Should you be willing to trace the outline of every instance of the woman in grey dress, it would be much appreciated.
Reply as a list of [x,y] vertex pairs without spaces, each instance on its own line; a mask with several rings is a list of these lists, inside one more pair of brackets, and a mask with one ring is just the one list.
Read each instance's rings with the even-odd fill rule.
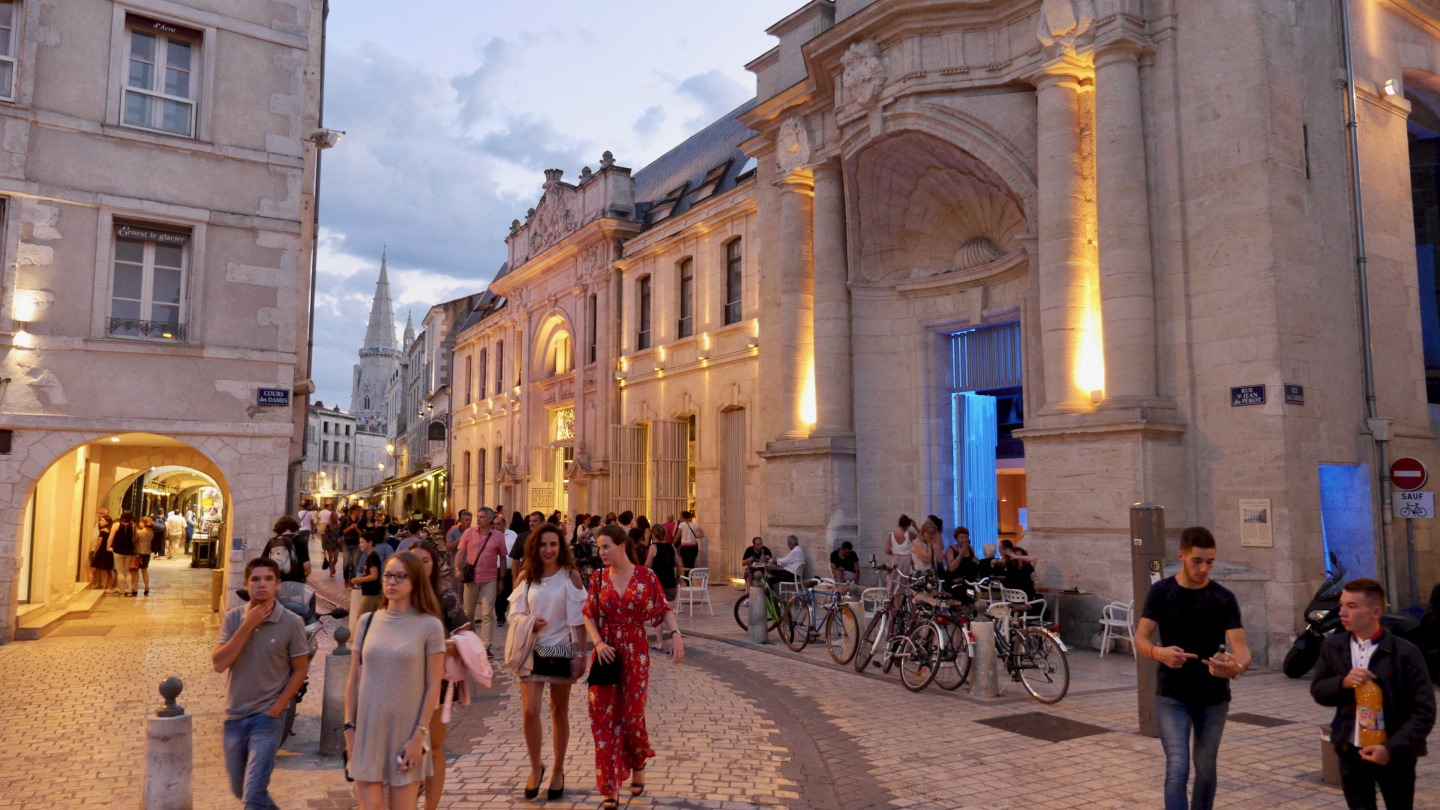
[[420,784],[432,774],[428,722],[438,707],[445,652],[445,633],[441,606],[419,557],[408,551],[394,554],[386,561],[383,577],[383,594],[380,608],[360,622],[346,697],[345,733],[350,769],[361,810],[384,810],[388,791],[389,810],[415,810]]

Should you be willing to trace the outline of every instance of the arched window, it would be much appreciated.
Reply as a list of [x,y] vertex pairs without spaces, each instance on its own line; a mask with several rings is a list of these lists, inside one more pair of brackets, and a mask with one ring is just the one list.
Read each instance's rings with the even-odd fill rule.
[[743,305],[742,301],[743,283],[742,240],[738,238],[726,243],[726,292],[723,323],[727,325],[740,322],[743,317]]
[[551,338],[546,350],[544,366],[547,378],[570,371],[573,367],[573,346],[569,333],[562,331],[557,331]]

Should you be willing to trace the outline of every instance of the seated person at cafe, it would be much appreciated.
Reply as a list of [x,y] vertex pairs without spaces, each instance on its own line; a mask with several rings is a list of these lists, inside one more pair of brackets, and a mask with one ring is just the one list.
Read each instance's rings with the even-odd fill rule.
[[837,584],[856,583],[859,577],[858,572],[859,561],[850,541],[843,541],[838,549],[831,552],[830,559],[831,576]]
[[781,582],[798,582],[805,566],[804,550],[799,547],[798,537],[791,535],[787,538],[788,553],[776,560],[776,564],[781,567],[769,573],[768,578],[772,585],[777,585]]

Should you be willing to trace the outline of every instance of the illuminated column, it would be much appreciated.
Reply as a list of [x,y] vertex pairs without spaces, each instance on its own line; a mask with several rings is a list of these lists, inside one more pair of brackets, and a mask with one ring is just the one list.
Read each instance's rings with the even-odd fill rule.
[[814,169],[814,366],[817,421],[812,435],[822,437],[846,437],[854,435],[852,419],[850,295],[848,287],[848,275],[842,171],[838,160],[832,159],[818,163]]
[[1148,214],[1146,161],[1137,52],[1131,47],[1122,44],[1099,53],[1095,58],[1096,178],[1100,288],[1105,366],[1105,401],[1117,403],[1145,401],[1156,396],[1154,296]]
[[1089,410],[1090,394],[1081,385],[1082,350],[1089,294],[1087,279],[1090,250],[1086,238],[1083,157],[1081,149],[1079,77],[1066,72],[1044,74],[1037,83],[1038,141],[1038,242],[1041,323],[1046,411],[1071,412]]
[[810,172],[798,170],[787,173],[779,183],[780,201],[781,306],[779,337],[780,376],[777,387],[783,411],[782,430],[777,440],[808,439],[810,427],[802,416],[806,387],[810,383],[813,355],[813,268],[812,217],[814,187]]

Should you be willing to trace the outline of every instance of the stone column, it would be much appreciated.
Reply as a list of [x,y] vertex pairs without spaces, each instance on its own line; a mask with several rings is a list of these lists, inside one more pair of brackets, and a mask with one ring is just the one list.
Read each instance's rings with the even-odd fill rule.
[[1083,158],[1081,150],[1078,76],[1065,72],[1043,74],[1037,82],[1038,134],[1038,240],[1041,323],[1046,411],[1063,413],[1089,410],[1089,392],[1081,390],[1076,375],[1087,297],[1086,276],[1089,248],[1086,242]]
[[1141,103],[1138,55],[1134,48],[1123,43],[1100,52],[1095,58],[1096,184],[1099,249],[1099,266],[1105,364],[1105,400],[1107,404],[1132,404],[1156,397],[1155,310],[1148,213],[1147,171]]
[[783,428],[777,439],[783,441],[809,438],[811,428],[801,418],[801,406],[813,352],[813,248],[812,239],[814,186],[810,173],[798,169],[787,174],[779,183],[780,197],[781,308],[778,341],[779,377],[776,388],[782,412],[780,423]]
[[841,165],[836,158],[817,163],[814,169],[814,301],[813,326],[817,421],[812,437],[848,437],[854,435],[852,416],[852,367],[850,294],[848,287],[845,206]]

